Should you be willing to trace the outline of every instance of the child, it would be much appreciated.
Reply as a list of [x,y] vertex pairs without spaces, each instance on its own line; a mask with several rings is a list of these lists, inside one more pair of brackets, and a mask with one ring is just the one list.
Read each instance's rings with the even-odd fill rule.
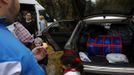
[[81,75],[81,74],[83,70],[83,66],[80,61],[79,57],[77,57],[73,55],[67,54],[63,54],[61,57],[60,62],[61,60],[62,67],[64,70],[64,75]]
[[43,40],[41,38],[37,37],[36,39],[35,37],[34,43],[36,47],[32,50],[33,53],[35,57],[40,65],[47,65],[48,61],[48,55],[46,49],[47,48],[43,46]]

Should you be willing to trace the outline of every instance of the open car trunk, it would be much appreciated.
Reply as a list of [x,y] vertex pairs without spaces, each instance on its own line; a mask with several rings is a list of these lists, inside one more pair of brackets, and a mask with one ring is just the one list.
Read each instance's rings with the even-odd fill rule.
[[[134,33],[133,26],[134,25],[130,25],[123,23],[115,23],[107,24],[103,23],[105,24],[88,24],[84,26],[81,30],[78,40],[77,47],[78,45],[78,50],[84,52],[88,55],[89,59],[91,59],[92,62],[88,63],[84,62],[84,65],[96,66],[109,67],[129,67],[133,68],[134,66],[134,44],[133,40],[134,42],[134,38],[133,31]],[[88,53],[88,48],[87,44],[89,37],[93,37],[93,38],[98,36],[99,35],[108,35],[117,36],[121,36],[122,49],[120,50],[122,50],[121,53],[125,54],[127,57],[129,61],[129,63],[117,63],[111,64],[107,61],[106,56],[107,55],[94,55],[96,54],[89,56]]]

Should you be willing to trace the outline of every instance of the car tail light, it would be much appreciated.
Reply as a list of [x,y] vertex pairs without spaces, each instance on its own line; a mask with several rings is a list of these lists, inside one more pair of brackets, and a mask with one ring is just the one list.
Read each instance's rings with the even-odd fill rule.
[[80,59],[80,57],[74,50],[64,49],[64,54],[70,54],[76,56],[76,57],[75,61],[78,62],[82,61]]
[[76,52],[74,50],[64,49],[64,53],[67,54],[73,54],[74,55],[75,54],[76,56]]

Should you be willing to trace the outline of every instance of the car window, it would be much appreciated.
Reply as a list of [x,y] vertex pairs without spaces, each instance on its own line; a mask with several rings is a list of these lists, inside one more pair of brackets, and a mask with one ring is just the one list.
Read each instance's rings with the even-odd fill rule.
[[61,32],[72,32],[76,24],[73,22],[60,22],[59,25],[60,25],[59,28]]
[[49,32],[65,32],[69,33],[73,31],[77,23],[73,21],[61,21],[63,22],[59,22],[55,23],[51,28],[50,26]]
[[61,48],[62,51],[63,49],[65,44],[68,40],[72,33],[74,29],[77,24],[77,22],[73,21],[63,21],[59,22],[52,24],[50,28],[49,27],[48,31],[52,39],[54,40],[55,44],[57,44],[56,47],[52,41],[52,44],[56,50],[57,46]]

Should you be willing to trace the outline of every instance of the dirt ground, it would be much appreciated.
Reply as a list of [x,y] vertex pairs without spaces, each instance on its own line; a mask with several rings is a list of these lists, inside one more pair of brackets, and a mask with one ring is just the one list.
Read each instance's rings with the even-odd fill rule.
[[53,50],[52,46],[49,45],[47,49],[49,57],[48,63],[46,67],[47,75],[62,75],[62,68],[61,68],[59,59],[63,53],[63,51],[54,51],[54,48]]

